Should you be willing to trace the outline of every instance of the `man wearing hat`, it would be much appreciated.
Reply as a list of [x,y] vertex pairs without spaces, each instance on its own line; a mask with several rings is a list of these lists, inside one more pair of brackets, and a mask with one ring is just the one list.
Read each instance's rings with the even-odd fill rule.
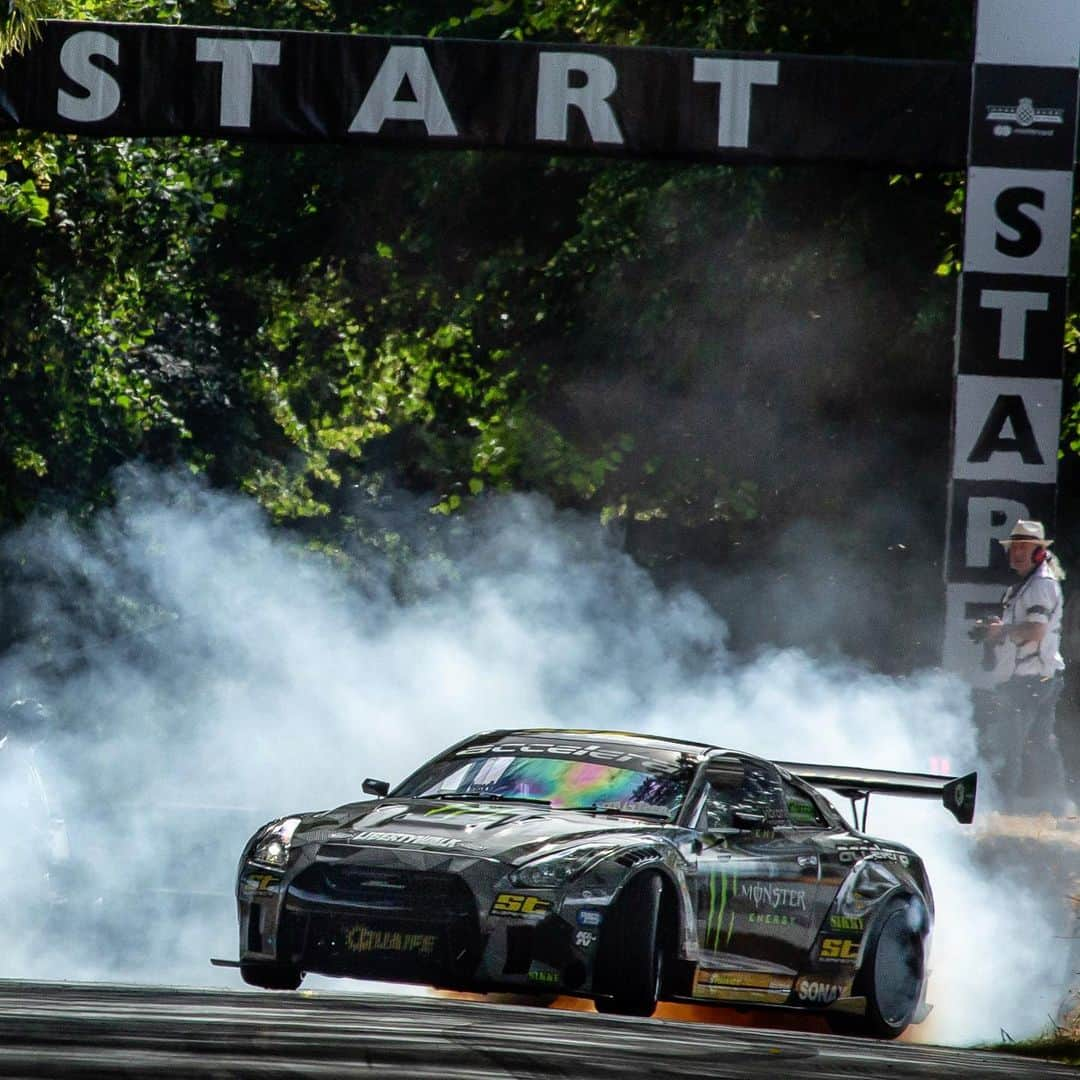
[[1060,581],[1064,575],[1049,549],[1053,541],[1046,538],[1042,522],[1019,519],[1004,544],[1011,569],[1021,578],[1004,593],[1002,617],[990,620],[986,628],[986,666],[993,668],[995,680],[990,739],[1004,754],[1005,773],[999,777],[1006,796],[1015,804],[1017,796],[1051,811],[1063,806],[1065,775],[1055,735],[1055,708],[1062,689],[1064,664],[1060,651],[1063,599]]

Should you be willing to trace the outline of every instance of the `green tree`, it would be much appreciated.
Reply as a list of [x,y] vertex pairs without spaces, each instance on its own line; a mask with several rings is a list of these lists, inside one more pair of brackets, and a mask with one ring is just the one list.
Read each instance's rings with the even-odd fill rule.
[[[0,243],[7,254],[0,297],[0,517],[14,521],[44,501],[82,506],[107,497],[111,466],[134,457],[184,462],[221,484],[253,492],[280,519],[332,537],[355,484],[373,471],[428,495],[431,507],[447,513],[489,489],[528,488],[630,525],[643,551],[707,553],[763,516],[770,525],[851,495],[842,483],[810,485],[793,460],[827,460],[837,442],[871,445],[900,407],[947,431],[951,285],[934,271],[959,229],[950,205],[956,178],[886,176],[841,169],[742,169],[500,154],[443,154],[169,139],[89,139],[22,133],[0,143]],[[830,5],[729,0],[718,4],[427,3],[363,9],[329,0],[84,2],[18,5],[22,28],[34,14],[400,33],[420,32],[619,43],[963,58],[969,49],[970,6],[908,1],[882,13],[850,0]],[[916,461],[928,461],[927,441],[920,426],[910,437]]]

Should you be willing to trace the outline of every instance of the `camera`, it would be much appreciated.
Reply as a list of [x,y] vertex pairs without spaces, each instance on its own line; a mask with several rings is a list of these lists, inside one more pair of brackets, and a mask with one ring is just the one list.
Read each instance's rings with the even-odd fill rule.
[[967,632],[968,636],[971,641],[978,644],[984,643],[988,638],[990,627],[988,621],[984,619],[977,619]]

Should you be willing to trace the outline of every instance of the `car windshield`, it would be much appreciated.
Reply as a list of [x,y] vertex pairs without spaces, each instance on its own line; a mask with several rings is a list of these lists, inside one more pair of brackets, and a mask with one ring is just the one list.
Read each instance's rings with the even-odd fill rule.
[[566,757],[492,754],[463,761],[458,757],[440,760],[405,783],[394,795],[433,798],[460,795],[474,799],[486,796],[502,799],[544,800],[554,808],[591,810],[669,816],[682,804],[691,774],[684,768],[672,774],[648,769],[642,763],[629,767]]

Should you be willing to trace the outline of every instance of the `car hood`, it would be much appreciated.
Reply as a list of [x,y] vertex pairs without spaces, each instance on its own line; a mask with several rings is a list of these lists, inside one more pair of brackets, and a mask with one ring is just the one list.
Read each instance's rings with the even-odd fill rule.
[[488,803],[400,799],[389,798],[372,802],[350,804],[326,813],[302,818],[294,837],[293,844],[318,845],[345,854],[345,849],[378,847],[441,852],[447,854],[484,856],[514,863],[545,852],[595,838],[610,838],[613,846],[638,843],[664,830],[662,824],[622,815],[595,815],[587,812],[553,809],[534,804]]

